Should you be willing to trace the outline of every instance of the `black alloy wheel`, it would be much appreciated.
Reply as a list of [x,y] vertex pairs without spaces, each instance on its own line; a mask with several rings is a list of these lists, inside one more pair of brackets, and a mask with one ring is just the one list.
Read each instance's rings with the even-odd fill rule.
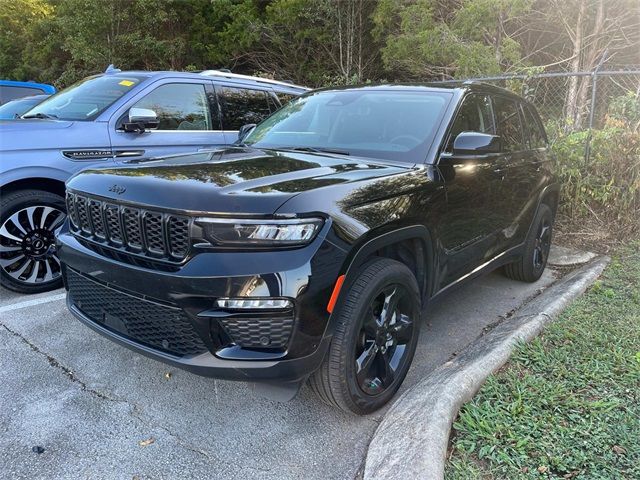
[[2,201],[2,215],[0,221],[0,273],[3,286],[11,290],[23,293],[34,293],[46,291],[61,286],[61,265],[56,253],[55,236],[65,221],[66,215],[62,198],[51,193],[30,190],[11,193]]
[[362,324],[355,353],[356,375],[359,386],[366,395],[377,395],[383,392],[392,385],[398,372],[408,362],[409,344],[413,337],[414,319],[412,315],[411,298],[408,291],[403,285],[393,284],[383,288],[375,298],[367,313],[362,320]]
[[525,242],[522,254],[513,262],[504,266],[504,272],[506,276],[515,280],[530,282],[535,282],[541,277],[546,267],[552,242],[553,220],[553,213],[549,206],[543,203],[539,207],[531,226],[529,233]]
[[551,226],[547,218],[543,218],[537,233],[534,244],[533,261],[534,270],[540,269],[546,266],[551,244]]
[[325,403],[351,413],[368,414],[382,407],[392,399],[407,374],[416,349],[419,334],[421,303],[418,285],[413,272],[402,263],[386,258],[376,258],[362,266],[343,287],[331,321],[335,328],[329,350],[321,366],[309,379],[310,386]]

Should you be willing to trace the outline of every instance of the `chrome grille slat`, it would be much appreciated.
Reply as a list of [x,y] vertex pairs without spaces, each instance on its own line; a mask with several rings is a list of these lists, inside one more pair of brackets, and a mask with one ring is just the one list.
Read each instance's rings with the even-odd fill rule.
[[174,215],[128,205],[121,205],[84,195],[68,192],[66,197],[71,229],[75,236],[91,240],[99,244],[135,255],[175,262],[183,261],[189,253],[191,241],[190,235],[191,221],[189,217]]

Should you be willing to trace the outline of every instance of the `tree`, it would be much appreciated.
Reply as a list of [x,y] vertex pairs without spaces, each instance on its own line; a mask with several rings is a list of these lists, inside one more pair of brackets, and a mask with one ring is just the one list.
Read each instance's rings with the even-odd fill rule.
[[87,75],[103,71],[107,65],[112,64],[124,69],[183,69],[186,47],[186,41],[184,33],[185,26],[178,21],[177,9],[181,2],[158,0],[132,1],[126,0],[114,0],[107,2],[88,0],[67,0],[57,3],[54,28],[61,40],[61,50],[68,55],[68,59],[58,80],[67,84]]
[[374,18],[377,35],[386,37],[382,57],[386,68],[396,75],[408,75],[420,79],[437,77],[444,78],[465,77],[501,73],[522,66],[520,46],[514,38],[522,18],[531,10],[532,0],[465,0],[461,2],[437,0],[419,0],[411,2],[396,2],[392,0],[380,0]]
[[[594,70],[606,52],[609,61],[621,59],[623,63],[631,62],[640,63],[638,48],[640,44],[640,4],[635,0],[538,0],[524,30],[518,38],[527,59],[542,69],[547,68],[560,69],[570,72],[589,72]],[[563,104],[567,130],[577,130],[582,128],[586,114],[589,109],[590,92],[592,80],[590,76],[570,76]]]
[[24,80],[42,80],[39,74],[38,69],[21,61],[34,39],[34,26],[53,16],[54,8],[45,0],[3,0],[0,4],[0,77]]

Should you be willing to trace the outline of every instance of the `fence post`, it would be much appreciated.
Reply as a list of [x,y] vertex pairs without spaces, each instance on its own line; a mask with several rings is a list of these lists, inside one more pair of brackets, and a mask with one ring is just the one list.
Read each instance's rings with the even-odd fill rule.
[[590,107],[588,129],[587,139],[586,140],[584,157],[585,167],[588,167],[590,163],[590,149],[593,124],[596,106],[595,104],[596,98],[598,73],[603,64],[606,59],[608,53],[608,49],[606,49],[592,73],[592,91]]

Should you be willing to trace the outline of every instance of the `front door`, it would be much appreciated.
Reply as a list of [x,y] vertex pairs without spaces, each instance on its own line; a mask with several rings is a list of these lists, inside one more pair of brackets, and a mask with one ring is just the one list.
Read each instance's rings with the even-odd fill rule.
[[[499,154],[487,155],[456,165],[437,165],[444,181],[447,201],[445,217],[441,223],[440,234],[442,245],[442,288],[465,276],[495,256],[497,244],[497,233],[505,222],[504,213],[502,209],[502,184],[504,173],[499,164]],[[466,131],[495,134],[495,124],[491,101],[488,95],[480,94],[471,94],[464,99],[457,113],[451,128],[443,156],[452,155],[454,142],[457,135]]]
[[[200,150],[219,147],[226,144],[222,129],[212,84],[207,80],[200,82],[171,80],[155,86],[141,98],[134,100],[126,109],[124,113],[120,113],[110,127],[113,150],[117,160],[156,157],[176,154],[196,152]],[[129,109],[135,107],[153,110],[157,115],[159,122],[158,128],[141,133],[125,132],[122,128],[122,123],[127,120]]]

